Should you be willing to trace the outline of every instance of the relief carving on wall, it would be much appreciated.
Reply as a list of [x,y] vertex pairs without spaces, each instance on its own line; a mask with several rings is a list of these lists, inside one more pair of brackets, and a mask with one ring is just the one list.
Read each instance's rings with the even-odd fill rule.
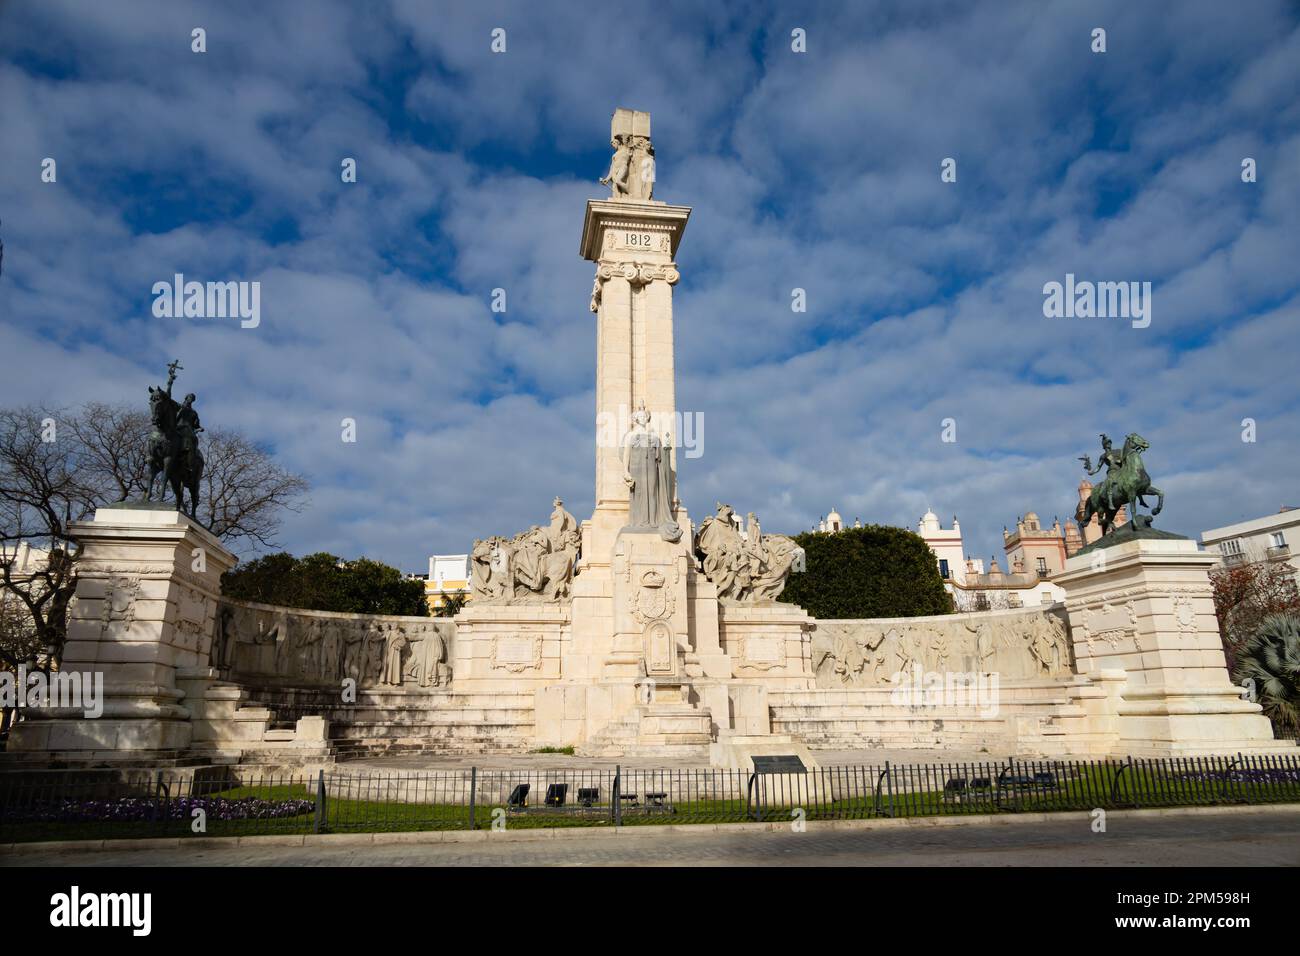
[[116,575],[109,578],[105,586],[105,594],[101,604],[100,625],[100,640],[107,639],[110,629],[124,635],[129,632],[134,621],[136,603],[141,593],[140,580],[137,575]]
[[209,625],[213,633],[210,664],[235,677],[271,677],[288,684],[338,686],[343,679],[352,678],[361,687],[441,688],[450,685],[452,674],[450,663],[456,624],[449,620],[316,612],[223,600]]
[[633,592],[630,600],[629,611],[637,622],[647,626],[650,622],[671,617],[675,609],[675,597],[671,589],[665,587],[666,579],[662,572],[653,569],[643,572],[640,578],[640,587]]
[[1136,640],[1137,632],[1137,615],[1134,601],[1130,599],[1121,604],[1115,602],[1119,600],[1118,596],[1107,595],[1100,606],[1086,608],[1080,617],[1085,640],[1091,650],[1098,640],[1105,641],[1111,649],[1117,648],[1120,641],[1127,637]]
[[522,673],[523,671],[540,669],[542,662],[542,639],[538,636],[520,634],[516,636],[498,636],[493,640],[490,662],[491,669],[503,669],[511,673]]
[[1067,623],[1059,612],[1033,611],[1015,615],[954,615],[943,619],[921,618],[907,622],[875,622],[868,620],[818,621],[812,635],[812,659],[818,688],[892,686],[916,669],[926,672],[963,672],[996,673],[1004,681],[1067,676],[1073,672]]

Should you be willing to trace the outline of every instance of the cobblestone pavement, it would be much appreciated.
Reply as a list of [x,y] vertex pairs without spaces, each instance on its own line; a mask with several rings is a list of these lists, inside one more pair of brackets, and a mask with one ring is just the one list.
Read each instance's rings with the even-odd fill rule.
[[196,848],[132,851],[91,851],[0,856],[0,866],[46,865],[80,867],[111,865],[298,866],[468,866],[473,865],[566,866],[869,866],[1038,866],[1140,866],[1145,865],[1300,866],[1300,811],[1258,811],[1243,809],[1187,816],[1110,813],[1106,833],[1093,833],[1088,814],[1064,813],[1048,822],[1035,822],[840,830],[812,829],[804,833],[716,832],[560,837],[530,841],[332,846]]

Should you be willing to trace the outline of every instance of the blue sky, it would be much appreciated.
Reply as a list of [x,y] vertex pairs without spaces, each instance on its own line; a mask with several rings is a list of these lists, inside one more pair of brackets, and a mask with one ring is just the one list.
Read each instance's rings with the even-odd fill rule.
[[[577,255],[584,200],[603,195],[610,113],[617,105],[652,111],[660,198],[695,209],[679,255],[675,307],[679,408],[704,414],[704,456],[682,463],[681,495],[697,521],[723,499],[775,531],[805,530],[834,505],[847,519],[913,525],[925,508],[960,517],[972,555],[1000,553],[1001,527],[1031,509],[1049,522],[1073,511],[1079,454],[1096,453],[1097,432],[1144,434],[1148,471],[1170,499],[1157,525],[1188,534],[1299,503],[1296,333],[1300,310],[1300,11],[1285,2],[795,4],[310,3],[47,3],[0,5],[0,355],[0,403],[100,398],[140,403],[177,355],[206,422],[244,429],[313,481],[309,505],[284,523],[284,548],[370,555],[418,571],[431,553],[465,551],[473,538],[543,522],[557,493],[580,518],[592,510],[595,323],[587,308],[593,267]],[[193,279],[260,281],[262,323],[153,317],[150,288],[178,271]],[[1042,285],[1070,274],[1097,281],[1151,281],[1153,322],[1044,318]],[[357,158],[358,182],[340,182],[342,158]],[[358,442],[340,441],[341,418],[357,419]],[[42,158],[57,159],[58,182],[40,182]],[[1107,53],[1090,52],[1092,28],[1107,29]],[[507,290],[507,313],[490,312],[491,289]],[[957,159],[957,183],[939,181],[944,157]],[[208,53],[190,52],[193,28],[206,29]],[[1242,158],[1257,160],[1258,182],[1241,182]],[[790,311],[794,287],[807,290],[808,312]],[[807,31],[807,53],[791,52],[792,29]],[[1242,418],[1257,421],[1257,442],[1242,443]],[[957,442],[941,442],[943,419],[957,420]],[[506,53],[490,52],[495,27],[506,29]]]

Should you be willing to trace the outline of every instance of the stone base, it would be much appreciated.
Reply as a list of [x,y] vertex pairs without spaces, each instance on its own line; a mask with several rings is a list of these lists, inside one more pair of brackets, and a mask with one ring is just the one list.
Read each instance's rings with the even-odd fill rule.
[[688,704],[650,704],[638,709],[639,718],[636,745],[640,747],[663,746],[709,746],[713,740],[709,713]]
[[1203,756],[1241,753],[1246,754],[1295,753],[1295,741],[1274,739],[1270,722],[1261,715],[1259,705],[1241,699],[1236,687],[1169,687],[1144,685],[1125,687],[1119,709],[1122,736],[1117,749],[1122,754],[1140,757]]
[[1081,675],[1125,679],[1113,704],[1114,719],[1103,729],[1116,735],[1115,753],[1148,757],[1294,751],[1294,743],[1274,740],[1271,725],[1257,704],[1241,699],[1227,672],[1208,573],[1219,559],[1198,549],[1194,540],[1139,536],[1088,554],[1076,554],[1053,580],[1065,590],[1075,659]]
[[32,713],[13,730],[8,746],[10,751],[81,755],[112,752],[134,760],[142,754],[179,751],[191,746],[192,727],[176,675],[208,665],[221,573],[234,564],[234,555],[197,522],[162,504],[136,504],[98,509],[92,522],[74,523],[68,530],[82,544],[75,601],[69,610],[68,633],[61,664],[61,672],[100,677],[103,682],[103,714],[75,718],[66,712]]
[[191,742],[191,726],[187,720],[146,719],[77,718],[24,720],[12,727],[7,750],[16,753],[35,751],[57,754],[62,758],[94,754],[97,761],[102,753],[112,753],[123,759],[138,759],[148,753],[181,751],[189,747]]
[[811,689],[815,684],[815,674],[811,659],[811,633],[815,622],[803,609],[795,605],[772,602],[765,604],[746,604],[724,603],[719,606],[719,624],[722,645],[731,662],[732,673],[747,682],[764,684],[771,691]]

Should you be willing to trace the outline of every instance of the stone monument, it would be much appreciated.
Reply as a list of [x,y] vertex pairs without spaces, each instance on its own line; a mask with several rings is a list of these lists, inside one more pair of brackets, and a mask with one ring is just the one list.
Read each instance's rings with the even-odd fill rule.
[[[53,709],[32,711],[15,728],[8,747],[13,752],[36,751],[86,760],[173,756],[191,746],[191,714],[186,701],[186,681],[208,674],[222,573],[234,565],[235,557],[195,519],[203,460],[198,445],[199,420],[191,393],[179,404],[171,394],[180,362],[169,363],[167,387],[149,388],[152,429],[148,445],[151,479],[146,501],[123,502],[96,509],[93,521],[69,525],[69,534],[81,544],[75,595],[68,612],[67,637],[60,670],[102,676],[106,699],[101,716],[89,717]],[[160,475],[176,497],[176,508],[149,499]],[[184,490],[190,490],[190,507],[185,507]]]
[[[681,277],[675,257],[692,210],[654,199],[654,155],[649,114],[619,108],[611,124],[610,197],[587,202],[579,254],[596,265],[590,307],[597,319],[595,509],[580,526],[565,512],[553,515],[551,529],[476,542],[473,557],[475,600],[457,617],[456,686],[474,692],[503,692],[536,687],[538,743],[578,746],[595,753],[699,751],[737,737],[769,737],[767,687],[813,688],[808,615],[799,608],[774,602],[800,553],[790,538],[760,534],[757,519],[748,538],[710,518],[697,537],[677,494],[677,417],[673,344],[673,288]],[[788,751],[802,749],[780,738],[767,740]]]
[[[1271,726],[1258,704],[1245,700],[1229,678],[1215,614],[1209,571],[1217,562],[1216,556],[1199,550],[1195,541],[1152,528],[1151,521],[1162,509],[1165,495],[1151,483],[1140,457],[1150,446],[1139,434],[1131,433],[1118,453],[1103,433],[1103,456],[1094,470],[1086,455],[1081,459],[1090,475],[1106,465],[1107,477],[1079,507],[1080,528],[1098,513],[1105,534],[1067,560],[1064,571],[1053,578],[1065,591],[1077,672],[1084,676],[1121,681],[1117,705],[1117,751],[1138,756],[1173,756],[1289,750],[1290,742],[1274,740]],[[1150,516],[1137,512],[1147,494],[1159,497]],[[1127,505],[1132,512],[1129,523],[1114,527],[1116,511]]]

